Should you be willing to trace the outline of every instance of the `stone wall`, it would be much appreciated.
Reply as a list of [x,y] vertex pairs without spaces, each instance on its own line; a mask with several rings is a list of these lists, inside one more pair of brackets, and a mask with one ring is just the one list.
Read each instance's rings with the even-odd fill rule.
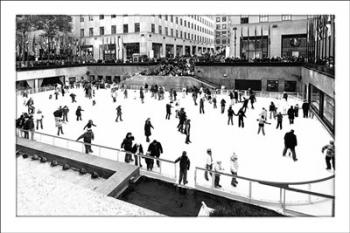
[[320,73],[316,71],[303,67],[301,67],[302,81],[305,85],[311,84],[319,89],[329,96],[333,98],[335,98],[335,79],[328,76]]

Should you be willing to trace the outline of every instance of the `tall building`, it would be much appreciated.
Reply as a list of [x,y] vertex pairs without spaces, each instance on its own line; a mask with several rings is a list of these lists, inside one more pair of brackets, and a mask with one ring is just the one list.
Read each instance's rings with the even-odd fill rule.
[[243,15],[239,16],[231,16],[231,36],[229,57],[238,57],[250,59],[269,57],[282,57],[284,56],[307,57],[307,16],[303,15]]
[[225,15],[221,16],[217,15],[219,16],[215,16],[215,46],[216,50],[219,50],[223,48],[226,48],[226,46],[230,46],[231,34],[231,16]]
[[134,54],[145,55],[152,58],[170,57],[199,54],[214,51],[214,20],[212,16],[184,15],[157,15],[147,16],[135,15],[131,16],[125,15],[121,16],[113,15],[82,15],[73,17],[73,33],[80,38],[80,45],[82,53],[93,55],[94,59],[114,60],[119,59],[123,60],[132,59]]

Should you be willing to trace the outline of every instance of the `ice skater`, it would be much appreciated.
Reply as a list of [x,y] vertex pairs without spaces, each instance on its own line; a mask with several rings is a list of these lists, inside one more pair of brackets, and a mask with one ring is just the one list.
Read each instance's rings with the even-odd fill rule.
[[254,105],[253,105],[256,101],[255,95],[252,91],[249,98],[251,103],[251,108],[254,109]]
[[294,107],[294,116],[297,117],[299,116],[299,106],[297,103]]
[[83,129],[84,131],[87,127],[87,129],[91,129],[93,125],[95,128],[96,126],[91,119],[90,119],[86,125],[85,125]]
[[268,122],[267,122],[262,114],[258,120],[257,118],[258,124],[259,122],[258,126],[259,126],[257,134],[261,133],[259,132],[262,131],[262,133],[265,137],[265,133],[264,126],[266,124],[272,124]]
[[118,122],[118,119],[120,119],[120,121],[124,121],[122,119],[122,112],[121,105],[120,105],[116,108],[117,112],[117,116],[115,121]]
[[217,100],[215,96],[214,95],[212,100],[213,104],[213,108],[216,109],[217,107]]
[[88,154],[91,152],[92,154],[93,150],[91,148],[91,141],[94,140],[94,134],[92,130],[93,129],[89,129],[80,136],[75,140],[78,141],[82,138],[83,138],[83,140],[85,148],[85,153]]
[[208,148],[207,151],[206,158],[206,162],[205,166],[206,170],[205,171],[204,176],[207,181],[209,181],[208,173],[211,177],[212,175],[212,173],[210,172],[213,168],[213,163],[212,152],[210,148]]
[[231,185],[235,187],[237,186],[238,182],[235,176],[237,176],[239,164],[238,166],[238,158],[235,152],[234,151],[232,157],[231,155],[230,164],[230,169],[231,173],[233,176],[231,181]]
[[269,105],[269,110],[270,114],[269,115],[269,119],[272,119],[272,115],[275,120],[276,116],[276,113],[277,109],[274,103],[275,102],[271,102],[270,107]]
[[154,129],[153,125],[151,123],[150,118],[147,118],[145,122],[144,129],[145,134],[146,138],[146,142],[149,142],[150,141],[149,137],[151,136],[151,128]]
[[225,110],[226,100],[224,99],[222,99],[220,103],[221,103],[221,113],[224,114]]
[[[161,143],[156,140],[153,140],[152,143],[149,144],[148,151],[150,155],[151,156],[159,159],[160,155],[163,153],[163,149]],[[157,162],[156,161],[158,167],[160,167],[160,162],[158,159]]]
[[170,120],[171,110],[171,108],[174,106],[171,106],[171,102],[169,103],[167,103],[165,107],[166,113],[165,118],[166,120]]
[[72,100],[72,103],[77,102],[75,98],[76,98],[76,94],[72,93],[71,92],[70,96]]
[[126,136],[123,140],[121,144],[121,149],[122,147],[125,151],[125,156],[124,160],[127,164],[128,163],[131,161],[135,161],[132,159],[132,155],[131,155],[133,147],[132,144],[134,139],[135,139],[131,132],[128,132]]
[[186,138],[185,143],[187,144],[191,143],[190,139],[190,135],[191,123],[190,124],[191,120],[189,119],[187,119],[185,123],[185,129],[184,131],[186,135]]
[[183,151],[181,156],[174,161],[175,163],[180,162],[179,165],[180,169],[179,174],[179,182],[180,186],[182,181],[185,186],[188,183],[187,178],[187,172],[190,168],[190,161],[188,157],[187,156],[187,152],[185,151]]
[[206,113],[204,111],[204,97],[202,98],[200,98],[199,109],[200,107],[200,114],[204,113],[202,114]]
[[238,127],[240,127],[244,128],[244,118],[246,118],[245,111],[244,112],[243,108],[244,107],[240,108],[237,114],[234,115],[238,116]]
[[80,112],[85,111],[80,107],[82,106],[78,106],[76,112],[76,116],[77,116],[76,120],[79,121],[79,120],[82,121],[82,113]]
[[231,103],[232,106],[234,103],[234,95],[232,91],[232,89],[229,93],[229,96]]
[[144,88],[140,87],[140,97],[142,105],[144,102],[144,94],[143,89]]
[[242,107],[244,110],[245,112],[248,106],[249,100],[250,99],[246,99],[244,96],[243,99],[243,103]]
[[60,136],[60,132],[62,134],[64,134],[63,131],[63,125],[61,124],[66,123],[61,119],[60,118],[57,122],[57,125],[56,125],[58,129],[57,135]]
[[279,112],[276,117],[277,117],[277,124],[276,129],[280,128],[280,130],[282,130],[282,126],[283,116],[281,112]]
[[194,90],[192,94],[192,96],[195,106],[199,105],[197,103],[198,94],[196,90]]
[[182,107],[178,113],[179,123],[177,127],[179,132],[183,133],[183,127],[185,122],[187,118],[186,113],[184,110],[184,107],[183,109]]
[[238,103],[238,99],[239,95],[237,90],[235,88],[234,93],[235,104],[236,103]]
[[305,99],[303,105],[302,103],[303,116],[304,118],[308,118],[309,108],[309,104]]
[[127,99],[128,97],[128,92],[126,88],[125,87],[124,94],[124,99]]
[[230,106],[227,111],[228,113],[228,120],[227,124],[229,125],[231,121],[231,125],[233,125],[233,115],[235,115],[235,113],[233,109],[232,110],[232,106]]
[[68,122],[68,115],[69,109],[67,105],[66,105],[62,108],[63,118],[63,122]]
[[214,167],[215,174],[214,177],[214,187],[217,188],[221,188],[222,186],[220,184],[220,176],[219,172],[221,172],[225,169],[222,167],[222,163],[221,161],[217,161]]
[[288,94],[285,92],[283,92],[283,97],[285,100],[286,102],[288,98]]
[[322,147],[322,152],[323,154],[326,149],[325,163],[326,161],[326,169],[329,170],[331,170],[332,166],[334,171],[335,169],[335,147],[334,142],[332,139],[328,144]]
[[292,105],[288,110],[287,113],[289,121],[290,124],[294,124],[294,119],[295,115],[294,110]]
[[298,159],[296,157],[295,147],[297,146],[297,138],[295,134],[293,128],[291,131],[286,133],[284,137],[284,144],[285,146],[282,155],[285,156],[288,149],[291,151],[292,155],[292,157],[295,163]]

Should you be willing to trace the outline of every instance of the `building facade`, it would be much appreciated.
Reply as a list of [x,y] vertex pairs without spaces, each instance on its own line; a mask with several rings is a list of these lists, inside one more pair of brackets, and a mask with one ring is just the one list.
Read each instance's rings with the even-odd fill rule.
[[219,50],[230,46],[231,38],[231,16],[223,15],[225,16],[215,16],[215,46],[216,50]]
[[243,15],[239,16],[230,16],[231,25],[230,32],[231,30],[230,49],[229,56],[249,59],[269,57],[307,57],[307,47],[306,43],[307,37],[307,16],[301,15]]
[[73,17],[73,32],[80,40],[81,53],[92,55],[96,60],[100,59],[105,60],[115,60],[119,59],[123,60],[132,59],[133,54],[146,55],[151,58],[172,57],[178,56],[199,54],[214,51],[214,18],[209,16],[187,15],[160,15],[144,16],[138,15],[130,16],[126,15],[122,16],[112,15],[82,15]]

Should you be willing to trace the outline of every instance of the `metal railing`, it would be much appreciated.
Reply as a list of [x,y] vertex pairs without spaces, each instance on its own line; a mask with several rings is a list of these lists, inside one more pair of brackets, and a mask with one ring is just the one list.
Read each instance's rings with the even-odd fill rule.
[[[146,174],[162,176],[173,182],[176,182],[177,178],[177,172],[176,163],[173,161],[161,158],[154,157],[147,155],[140,154],[136,154],[120,149],[91,143],[87,143],[70,139],[52,135],[34,131],[29,130],[17,129],[16,136],[30,140],[43,143],[54,146],[60,147],[79,152],[83,153],[87,152],[85,146],[90,146],[93,152],[89,153],[91,154],[100,157],[109,159],[120,162],[125,162],[125,157],[126,153],[130,154],[132,158],[137,160],[139,168]],[[152,161],[154,165],[152,170],[147,170],[146,162],[141,159],[148,159]],[[136,161],[133,162],[128,164],[136,164]],[[156,166],[158,162],[160,166]],[[26,133],[28,135],[26,138]]]
[[[279,207],[283,213],[289,212],[298,212],[309,215],[334,216],[335,201],[334,190],[334,175],[324,178],[316,180],[300,182],[273,182],[248,178],[211,170],[210,171],[196,166],[194,176],[194,184],[197,189],[224,196],[230,198],[258,205]],[[215,176],[220,176],[221,184],[224,182],[229,184],[222,188],[216,188],[215,183]],[[238,181],[238,185],[235,187],[230,184],[233,177]],[[208,177],[212,177],[210,182],[204,179],[205,175],[203,173],[208,172]],[[324,191],[325,188],[329,189],[330,193],[321,193],[320,190]],[[318,208],[318,212],[317,214],[313,208]],[[312,209],[310,210],[304,207],[308,206]]]

